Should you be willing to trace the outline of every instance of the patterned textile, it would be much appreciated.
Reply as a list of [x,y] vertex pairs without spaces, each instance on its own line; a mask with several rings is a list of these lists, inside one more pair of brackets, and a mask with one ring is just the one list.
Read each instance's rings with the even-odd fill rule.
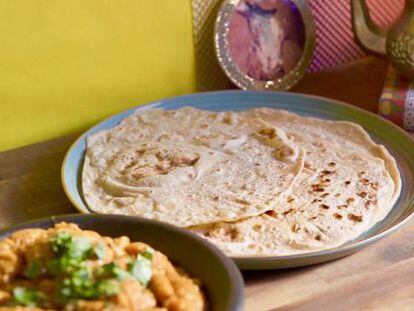
[[[310,66],[310,71],[317,71],[333,67],[343,63],[363,57],[366,53],[361,49],[355,41],[352,29],[351,6],[351,0],[309,0],[309,2],[315,22],[317,40],[313,60]],[[382,27],[388,27],[397,19],[403,10],[405,0],[366,0],[369,8],[371,16],[374,22]]]
[[380,99],[379,108],[379,114],[407,130],[408,131],[414,132],[414,81],[411,81],[397,73],[392,66],[389,66],[383,92]]

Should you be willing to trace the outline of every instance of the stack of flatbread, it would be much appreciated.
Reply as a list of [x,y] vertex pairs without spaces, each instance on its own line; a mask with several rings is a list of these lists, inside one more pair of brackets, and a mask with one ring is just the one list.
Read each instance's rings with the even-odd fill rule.
[[185,227],[201,235],[232,256],[254,256],[287,255],[313,251],[337,246],[355,238],[386,216],[399,196],[401,185],[399,173],[394,159],[383,146],[374,143],[362,127],[350,122],[324,120],[300,116],[286,111],[264,108],[241,112],[211,112],[187,107],[172,111],[153,109],[140,110],[125,119],[118,126],[87,137],[87,149],[82,176],[83,194],[90,209],[95,212],[134,215],[162,221]]

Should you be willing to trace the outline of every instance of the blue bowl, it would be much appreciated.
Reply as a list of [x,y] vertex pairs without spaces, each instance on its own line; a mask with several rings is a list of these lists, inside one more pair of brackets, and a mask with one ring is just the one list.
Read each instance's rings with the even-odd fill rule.
[[390,122],[385,120],[374,114],[356,107],[326,98],[291,93],[273,92],[234,91],[200,93],[166,99],[127,110],[111,117],[96,125],[79,137],[71,147],[65,157],[62,167],[62,181],[65,192],[77,209],[83,213],[91,213],[86,204],[83,197],[80,177],[86,148],[86,137],[99,131],[113,127],[126,117],[138,109],[158,108],[172,110],[187,106],[213,111],[238,111],[261,107],[284,109],[301,115],[334,120],[346,120],[361,124],[376,142],[384,145],[397,160],[402,179],[402,192],[398,201],[385,219],[357,238],[341,246],[327,250],[304,254],[288,256],[256,257],[247,257],[233,258],[241,269],[269,269],[301,266],[318,263],[338,258],[350,254],[388,234],[394,231],[408,221],[414,210],[414,141],[406,132]]

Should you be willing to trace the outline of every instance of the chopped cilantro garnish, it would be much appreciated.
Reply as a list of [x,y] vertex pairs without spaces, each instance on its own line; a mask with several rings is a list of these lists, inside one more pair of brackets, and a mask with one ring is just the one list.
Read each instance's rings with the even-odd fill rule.
[[106,280],[103,280],[97,283],[97,291],[100,295],[107,296],[112,296],[117,294],[120,290],[120,285],[118,281],[117,280],[110,279]]
[[91,254],[92,249],[92,245],[89,239],[86,237],[71,236],[68,232],[62,231],[52,238],[52,250],[55,252],[56,256],[47,262],[48,272],[53,275],[60,275],[70,273],[84,266],[84,260],[88,258]]
[[86,269],[80,269],[63,280],[62,284],[60,288],[60,293],[64,298],[69,299],[95,299],[102,296],[112,296],[117,294],[120,289],[120,285],[118,280],[113,279],[109,279],[97,280],[93,278],[91,271],[85,268]]
[[[102,266],[95,271],[88,263],[87,259],[104,259],[106,254],[105,243],[100,243],[94,246],[87,237],[74,236],[67,232],[61,231],[56,234],[50,241],[54,255],[52,258],[41,261],[37,260],[29,263],[23,274],[30,279],[34,279],[43,273],[58,277],[59,283],[57,292],[62,300],[79,299],[96,299],[103,296],[111,296],[115,295],[120,291],[121,285],[120,281],[127,279],[135,279],[145,286],[147,286],[152,276],[152,251],[147,251],[139,254],[135,260],[131,260],[126,269],[113,262]],[[21,287],[16,289],[14,293],[14,303],[20,305],[31,306],[35,306],[37,301],[43,297],[41,292],[39,292]]]
[[146,258],[151,261],[152,261],[153,256],[153,252],[149,250],[145,250],[147,251],[141,253],[140,255]]
[[96,274],[98,278],[115,278],[119,280],[122,280],[130,277],[130,275],[127,271],[123,270],[120,266],[115,263],[111,263],[104,265],[98,269]]
[[86,237],[73,237],[71,243],[68,248],[68,253],[70,257],[75,258],[84,258],[88,257],[92,248],[91,241]]
[[56,276],[62,275],[63,274],[67,274],[77,270],[85,265],[84,261],[82,259],[74,258],[70,258],[70,257],[66,255],[61,255],[63,256],[53,258],[48,261],[47,264],[47,269],[49,273],[50,274]]
[[13,304],[18,305],[22,305],[30,307],[36,307],[38,302],[44,298],[44,296],[41,292],[23,287],[15,287],[13,291]]
[[67,232],[63,231],[56,233],[56,236],[52,237],[51,241],[52,243],[52,248],[55,253],[58,253],[68,245],[72,239],[72,236]]
[[41,274],[42,270],[42,266],[40,261],[38,260],[34,260],[28,264],[24,272],[24,276],[31,279],[35,279]]
[[63,231],[57,234],[52,240],[52,248],[55,253],[59,254],[63,254],[70,258],[83,259],[89,256],[90,252],[92,248],[91,241],[87,237],[73,236],[67,232]]
[[62,284],[60,288],[60,292],[63,297],[69,299],[91,299],[99,297],[99,294],[96,290],[95,282],[92,276],[92,272],[90,268],[84,267],[72,272],[68,277],[64,278]]
[[105,245],[102,243],[98,243],[93,249],[94,254],[95,254],[98,259],[103,260],[105,257]]
[[128,265],[128,269],[132,276],[140,282],[143,286],[147,286],[152,276],[152,261],[140,254],[137,257],[137,259],[133,261]]
[[120,285],[118,280],[121,280],[130,277],[129,273],[114,263],[107,264],[101,267],[94,273],[84,260],[92,258],[94,255],[101,260],[105,257],[105,246],[103,243],[93,246],[88,238],[84,237],[73,236],[66,232],[59,232],[51,241],[55,256],[47,262],[47,266],[48,272],[53,275],[63,277],[58,291],[63,299],[95,299],[104,296],[112,296],[119,292]]

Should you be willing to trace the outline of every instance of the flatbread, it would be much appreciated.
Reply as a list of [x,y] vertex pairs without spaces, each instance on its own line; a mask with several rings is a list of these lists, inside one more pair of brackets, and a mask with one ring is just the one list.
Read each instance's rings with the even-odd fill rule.
[[123,120],[118,126],[95,134],[87,138],[87,148],[82,175],[82,186],[85,199],[90,209],[95,212],[134,215],[163,221],[184,227],[226,221],[233,221],[259,215],[275,207],[289,192],[292,185],[303,169],[305,151],[290,139],[276,126],[251,122],[250,117],[232,112],[217,113],[188,108],[183,108],[175,111],[167,111],[154,109],[140,110]]
[[401,190],[401,180],[395,160],[383,146],[376,144],[360,126],[350,122],[340,121],[330,121],[303,117],[285,111],[262,108],[243,113],[243,117],[251,118],[253,122],[266,123],[270,126],[276,126],[283,131],[298,145],[302,146],[307,152],[303,172],[293,186],[291,195],[274,209],[262,215],[231,223],[224,222],[189,228],[214,243],[229,255],[236,256],[253,256],[288,255],[313,251],[337,246],[355,238],[384,218],[398,198]]

